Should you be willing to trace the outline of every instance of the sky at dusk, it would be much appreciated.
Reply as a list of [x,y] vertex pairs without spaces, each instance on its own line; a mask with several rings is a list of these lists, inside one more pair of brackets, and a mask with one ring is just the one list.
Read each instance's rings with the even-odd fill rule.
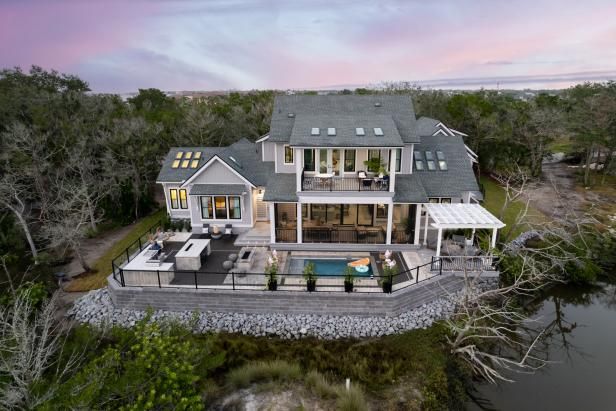
[[180,0],[100,0],[58,0],[52,1],[0,0],[0,67],[7,68],[17,66],[27,69],[32,64],[80,76],[97,92],[128,92],[150,87],[166,90],[183,90],[335,88],[375,85],[384,81],[407,81],[434,88],[494,88],[498,82],[501,88],[559,88],[587,80],[602,81],[616,78],[616,0],[542,0],[526,1],[476,0],[340,1],[222,0],[202,1]]

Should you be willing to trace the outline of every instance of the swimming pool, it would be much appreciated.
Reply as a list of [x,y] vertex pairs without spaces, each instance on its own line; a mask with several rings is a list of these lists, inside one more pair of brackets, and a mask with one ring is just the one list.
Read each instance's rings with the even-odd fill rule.
[[[289,273],[294,274],[302,274],[305,266],[310,262],[314,263],[317,275],[322,276],[332,276],[336,275],[343,276],[348,263],[356,259],[337,258],[339,259],[332,258],[328,259],[316,258],[292,257],[289,266]],[[370,277],[373,273],[371,263],[368,267],[368,271],[362,273],[355,271],[355,276],[362,277]]]

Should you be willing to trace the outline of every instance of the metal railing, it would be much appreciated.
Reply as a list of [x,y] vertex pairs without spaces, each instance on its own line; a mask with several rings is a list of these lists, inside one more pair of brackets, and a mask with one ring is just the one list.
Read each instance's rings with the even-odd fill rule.
[[449,272],[460,272],[465,271],[469,272],[488,271],[496,271],[497,257],[490,255],[483,255],[481,256],[448,256],[432,257],[431,270],[437,270]]
[[[376,227],[348,227],[342,228],[323,226],[321,227],[308,227],[302,229],[302,243],[344,243],[367,244],[384,244],[386,239],[386,235],[383,229]],[[297,243],[297,228],[275,228],[276,242],[281,243]]]
[[389,179],[373,178],[343,177],[325,177],[305,176],[302,171],[302,191],[361,191],[359,192],[385,191],[389,191]]
[[162,218],[150,227],[134,241],[122,252],[112,259],[112,276],[117,280],[116,276],[118,271],[123,264],[130,262],[132,258],[140,253],[149,242],[148,236],[155,233],[158,227],[162,227],[163,223]]
[[[126,270],[117,266],[117,275],[116,281],[123,287],[170,288],[209,289],[218,289],[240,291],[261,291],[267,289],[268,274],[262,273],[249,273],[192,271],[178,270],[164,271],[158,270],[144,271]],[[373,275],[364,277],[356,274],[353,288],[356,292],[382,290],[379,292],[393,293],[443,274],[440,270],[421,277],[420,273],[423,268],[429,266],[431,262],[391,275]],[[307,286],[303,274],[285,274],[276,274],[278,285],[276,292],[290,292],[307,291]],[[341,273],[340,275],[317,275],[316,288],[313,292],[343,292],[345,275]],[[392,285],[388,288],[382,284],[388,282]],[[370,280],[369,283],[356,280]],[[339,280],[334,282],[330,280]]]

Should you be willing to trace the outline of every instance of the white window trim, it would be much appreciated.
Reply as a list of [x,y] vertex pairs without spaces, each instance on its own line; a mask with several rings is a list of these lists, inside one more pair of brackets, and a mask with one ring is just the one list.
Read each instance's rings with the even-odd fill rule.
[[[283,163],[286,165],[294,165],[295,163],[295,154],[294,150],[289,144],[285,144],[284,146],[283,144]],[[292,155],[293,159],[293,161],[289,163],[289,162],[286,161],[286,153],[287,147],[291,148]]]

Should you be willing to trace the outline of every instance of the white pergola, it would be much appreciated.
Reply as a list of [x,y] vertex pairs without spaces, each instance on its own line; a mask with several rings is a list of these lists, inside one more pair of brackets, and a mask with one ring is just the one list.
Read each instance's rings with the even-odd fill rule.
[[443,229],[473,229],[473,237],[476,229],[492,229],[491,248],[495,248],[497,231],[506,225],[479,204],[462,203],[442,204],[432,203],[423,205],[426,211],[424,234],[424,245],[427,244],[427,236],[429,220],[433,221],[430,225],[438,230],[436,256],[440,256]]

